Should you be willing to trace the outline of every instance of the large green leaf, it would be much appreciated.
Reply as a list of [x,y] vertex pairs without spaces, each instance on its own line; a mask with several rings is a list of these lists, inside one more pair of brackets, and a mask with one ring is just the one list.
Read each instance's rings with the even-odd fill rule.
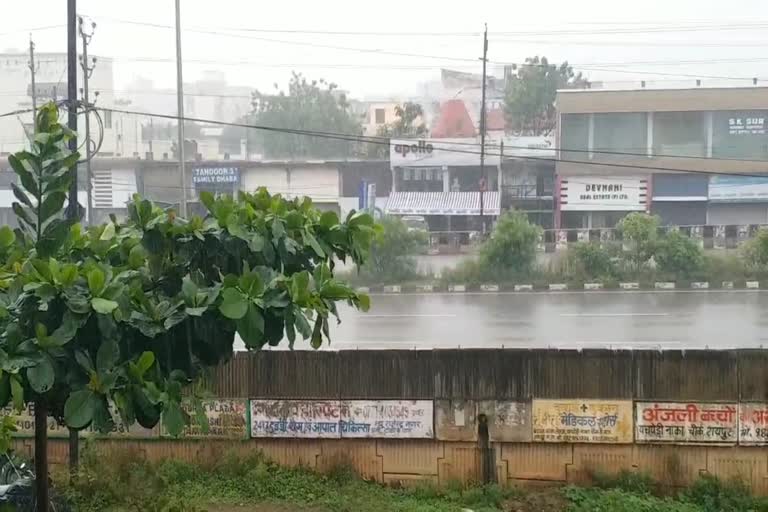
[[261,278],[257,272],[253,271],[240,276],[239,285],[242,291],[251,298],[259,297],[264,292],[264,284]]
[[95,312],[102,314],[109,314],[113,312],[119,306],[118,302],[98,297],[94,297],[91,301],[91,304]]
[[69,221],[60,219],[53,219],[46,227],[41,237],[36,246],[39,257],[47,257],[53,255],[59,250],[66,240],[70,232],[71,223]]
[[[23,187],[31,194],[36,197],[39,195],[39,188],[31,172],[25,166],[22,160],[16,155],[9,155],[8,160],[11,166],[19,177]],[[25,152],[20,153],[23,159],[27,159],[27,156],[32,157],[31,153]]]
[[87,274],[87,278],[89,289],[92,295],[96,297],[100,296],[104,289],[106,280],[106,277],[103,271],[99,268],[92,268]]
[[48,194],[44,200],[40,208],[40,213],[38,221],[41,223],[55,215],[61,214],[63,205],[66,199],[66,194],[61,191],[55,191]]
[[105,241],[112,240],[115,236],[116,231],[115,224],[109,221],[105,226],[103,231],[98,240]]
[[18,377],[14,375],[15,376],[11,376],[10,381],[11,394],[14,407],[15,411],[21,411],[24,406],[24,390],[22,385]]
[[0,228],[0,247],[10,247],[16,241],[16,237],[12,229],[9,226],[5,225]]
[[96,363],[96,367],[99,372],[106,372],[112,370],[118,361],[120,356],[119,344],[113,339],[109,338],[110,339],[103,339],[97,351]]
[[20,202],[30,208],[33,208],[33,203],[29,198],[23,190],[14,183],[11,183],[11,187],[14,195]]
[[183,412],[178,402],[172,401],[165,404],[162,416],[163,425],[171,436],[178,437],[183,431],[186,424]]
[[67,425],[72,428],[77,429],[82,429],[89,425],[93,419],[94,413],[98,405],[98,397],[89,389],[83,389],[72,393],[67,399],[64,406],[64,418]]
[[247,314],[249,302],[243,295],[241,292],[233,288],[226,288],[222,293],[222,302],[219,309],[224,316],[231,319],[236,320],[243,318]]
[[264,331],[264,318],[260,309],[254,305],[250,304],[246,314],[241,319],[237,321],[237,331],[243,340],[247,347],[252,348],[262,346],[265,340]]
[[50,390],[53,385],[55,377],[55,374],[53,366],[49,357],[45,356],[40,359],[36,365],[27,369],[27,378],[32,389],[36,392],[42,394]]

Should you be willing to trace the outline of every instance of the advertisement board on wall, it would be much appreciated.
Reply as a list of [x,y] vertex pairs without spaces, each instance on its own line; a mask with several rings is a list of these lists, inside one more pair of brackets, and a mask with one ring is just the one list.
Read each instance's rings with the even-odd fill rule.
[[429,400],[355,400],[347,401],[297,400],[251,400],[251,437],[312,438],[432,438],[434,434],[433,402]]
[[710,177],[708,198],[713,201],[730,202],[768,201],[768,176],[762,177],[730,176],[720,175]]
[[576,443],[610,443],[619,444],[632,443],[632,401],[625,400],[533,399],[533,442]]
[[196,189],[210,190],[217,189],[230,190],[240,183],[241,169],[236,166],[199,166],[192,169],[192,182]]
[[560,183],[560,208],[564,211],[645,211],[648,205],[647,196],[648,183],[646,178],[633,177],[569,176],[562,179]]
[[[208,399],[201,401],[202,411],[206,416],[208,424],[208,431],[204,432],[201,423],[196,420],[196,410],[192,402],[186,401],[181,405],[190,418],[190,423],[185,427],[181,437],[199,437],[243,439],[248,437],[247,428],[247,401],[243,399]],[[164,428],[163,435],[168,435]]]
[[739,403],[739,428],[738,443],[744,445],[768,445],[768,404],[764,403]]
[[669,443],[717,444],[735,444],[737,440],[738,416],[738,405],[733,403],[669,402],[637,402],[635,411],[636,441],[640,443],[664,442]]

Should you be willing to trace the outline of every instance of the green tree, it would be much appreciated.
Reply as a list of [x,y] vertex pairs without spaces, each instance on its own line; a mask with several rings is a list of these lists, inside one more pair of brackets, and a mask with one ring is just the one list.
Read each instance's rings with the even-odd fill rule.
[[654,258],[659,270],[682,278],[689,278],[695,273],[703,269],[705,261],[702,248],[693,240],[678,231],[671,231],[661,238],[657,245]]
[[[339,91],[336,84],[329,83],[322,79],[309,81],[302,75],[294,72],[291,77],[287,92],[279,91],[274,94],[266,94],[256,91],[253,95],[253,113],[247,117],[250,123],[278,129],[341,133],[356,136],[362,133],[361,124],[351,111],[345,95]],[[359,144],[353,140],[310,136],[282,131],[268,130],[257,130],[257,137],[262,153],[269,158],[341,158],[349,156],[360,150]]]
[[579,271],[583,273],[585,277],[590,278],[614,277],[616,268],[611,252],[605,248],[598,242],[581,242],[568,249],[570,259]]
[[416,273],[417,262],[414,257],[425,249],[428,243],[428,237],[426,231],[416,230],[411,230],[400,218],[392,216],[385,216],[379,222],[380,228],[373,242],[369,259],[362,269],[375,280],[392,282],[412,278]]
[[768,229],[763,228],[758,230],[755,236],[745,244],[743,251],[744,258],[748,266],[754,270],[765,270],[768,265]]
[[634,269],[638,270],[647,263],[654,255],[656,250],[658,238],[658,229],[660,221],[659,217],[644,213],[632,212],[621,220],[618,226],[619,231],[623,237],[625,244],[629,246],[628,258]]
[[542,228],[530,223],[526,215],[522,212],[512,211],[505,213],[499,218],[490,238],[480,247],[480,262],[482,267],[497,276],[515,274],[521,274],[531,271],[536,259],[536,248]]
[[[35,402],[36,435],[44,447],[48,412],[76,431],[87,427],[109,433],[117,422],[151,427],[161,421],[170,433],[177,436],[189,419],[181,407],[182,389],[195,381],[204,369],[231,357],[236,332],[249,350],[279,344],[285,337],[292,348],[297,334],[317,348],[330,337],[329,317],[337,317],[337,300],[367,310],[370,300],[334,277],[332,258],[363,264],[375,230],[371,216],[355,212],[341,224],[335,213],[316,211],[309,199],[287,201],[262,189],[254,194],[241,193],[238,199],[200,194],[209,215],[184,220],[137,197],[129,206],[129,219],[123,224],[115,220],[83,230],[77,223],[63,218],[63,205],[79,154],[67,151],[66,143],[74,134],[59,123],[55,104],[41,107],[36,119],[36,134],[31,148],[8,158],[22,185],[13,187],[20,229],[0,228],[0,408],[11,402],[19,410],[28,402]],[[47,468],[39,464],[38,481],[45,488]],[[204,418],[199,402],[196,417]]]
[[560,65],[551,64],[546,57],[528,57],[527,59],[507,81],[505,96],[505,113],[508,126],[517,133],[535,135],[550,134],[556,124],[556,111],[554,105],[557,89],[584,88],[588,82],[580,73],[574,73],[573,69],[566,61]]

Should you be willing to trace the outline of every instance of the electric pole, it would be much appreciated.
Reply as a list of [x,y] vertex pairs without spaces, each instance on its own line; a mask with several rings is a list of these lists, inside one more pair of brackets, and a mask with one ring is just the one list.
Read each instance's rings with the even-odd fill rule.
[[31,72],[31,91],[33,115],[33,133],[36,133],[36,111],[37,107],[36,88],[36,73],[38,69],[35,62],[34,50],[35,46],[30,33],[29,51],[30,55],[30,60],[28,64]]
[[481,176],[480,181],[480,212],[483,234],[487,231],[484,216],[484,190],[487,186],[485,167],[485,146],[486,124],[486,72],[488,44],[487,33],[487,24],[485,24],[483,43],[483,55],[482,59],[483,63],[482,70],[481,102],[480,125],[481,148],[480,157]]
[[90,113],[91,105],[89,99],[89,81],[95,68],[96,58],[93,58],[90,65],[88,61],[88,47],[95,31],[96,23],[92,21],[90,32],[84,28],[84,21],[82,17],[78,17],[79,31],[82,41],[82,54],[79,61],[83,71],[83,98],[85,117],[86,181],[87,205],[86,215],[88,224],[92,223],[93,217],[92,212],[93,208],[92,193],[92,185],[93,181],[91,169],[91,152]]
[[178,151],[181,189],[181,201],[180,203],[181,215],[184,219],[188,217],[187,207],[186,176],[185,164],[184,123],[183,87],[182,64],[181,29],[180,6],[180,0],[175,0],[176,41],[177,88],[178,132]]

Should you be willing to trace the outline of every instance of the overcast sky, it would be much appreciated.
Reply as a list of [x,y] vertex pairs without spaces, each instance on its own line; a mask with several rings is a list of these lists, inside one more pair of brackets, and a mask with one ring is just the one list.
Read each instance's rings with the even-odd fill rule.
[[[462,2],[395,0],[387,2],[294,0],[283,1],[225,0],[182,0],[184,81],[194,81],[207,69],[222,70],[230,84],[269,89],[273,83],[286,84],[291,70],[336,82],[355,97],[386,98],[420,93],[419,84],[439,77],[440,67],[479,72],[483,23],[488,22],[490,44],[488,58],[495,62],[521,62],[526,56],[545,55],[556,62],[567,59],[593,80],[637,82],[642,79],[672,86],[693,83],[694,77],[640,74],[653,72],[765,79],[768,86],[768,0],[648,0],[631,2],[612,0],[487,1]],[[79,0],[78,12],[91,18],[98,24],[90,52],[115,58],[116,88],[124,87],[137,76],[151,78],[158,87],[175,86],[175,44],[174,25],[174,0]],[[66,0],[1,0],[0,49],[26,49],[29,28],[61,25],[32,33],[39,51],[66,51]],[[749,85],[744,81],[704,78],[705,84]],[[322,34],[311,31],[354,33]],[[157,28],[136,23],[157,24]],[[384,52],[412,54],[392,55]]]

